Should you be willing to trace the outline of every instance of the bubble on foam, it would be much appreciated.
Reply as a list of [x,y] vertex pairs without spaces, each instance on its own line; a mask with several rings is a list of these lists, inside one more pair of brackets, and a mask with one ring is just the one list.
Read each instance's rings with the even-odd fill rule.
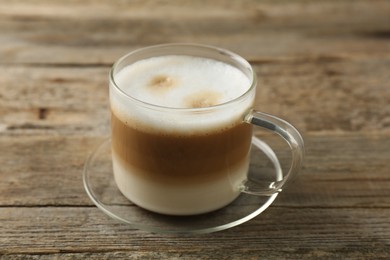
[[223,94],[221,92],[217,92],[212,90],[201,90],[201,91],[193,93],[187,96],[184,100],[184,107],[191,108],[200,108],[213,106],[218,105]]
[[174,78],[166,75],[156,75],[150,80],[147,86],[148,86],[150,90],[155,91],[166,91],[176,86],[177,86],[177,79]]

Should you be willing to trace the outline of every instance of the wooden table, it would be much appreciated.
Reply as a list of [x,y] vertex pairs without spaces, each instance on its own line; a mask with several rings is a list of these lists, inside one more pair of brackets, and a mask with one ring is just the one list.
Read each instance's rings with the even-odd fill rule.
[[[325,258],[330,259],[389,259],[390,253],[390,1],[354,1],[227,1],[98,1],[0,0],[0,254],[7,258],[87,258],[96,259],[131,256],[135,258],[238,259],[274,258],[279,259]],[[139,47],[168,42],[191,42],[215,45],[237,52],[252,63],[259,77],[256,109],[279,116],[293,123],[303,133],[307,146],[305,166],[296,181],[282,192],[271,207],[251,221],[229,230],[206,235],[183,236],[153,234],[133,229],[110,218],[97,209],[85,193],[82,182],[83,165],[90,152],[109,134],[108,91],[108,74],[111,64],[122,55]],[[281,158],[287,158],[281,149]],[[265,139],[269,136],[259,132]]]

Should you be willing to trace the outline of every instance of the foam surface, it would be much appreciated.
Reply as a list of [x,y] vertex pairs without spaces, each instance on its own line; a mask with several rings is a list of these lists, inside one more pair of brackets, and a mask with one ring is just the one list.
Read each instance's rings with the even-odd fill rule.
[[227,102],[240,96],[246,92],[250,86],[249,79],[238,69],[228,64],[215,60],[197,57],[188,56],[168,55],[169,56],[154,57],[136,62],[122,69],[116,76],[116,83],[127,94],[139,100],[156,105],[168,107],[181,108],[191,108],[212,106]]
[[242,71],[226,63],[210,59],[188,56],[168,55],[138,61],[124,68],[115,75],[116,85],[124,92],[133,98],[151,104],[171,108],[192,108],[209,107],[214,109],[206,112],[196,113],[181,109],[169,111],[152,108],[142,105],[138,102],[120,93],[116,88],[111,85],[110,92],[110,101],[112,112],[121,120],[134,128],[143,129],[147,131],[173,132],[187,134],[197,133],[223,129],[242,122],[245,115],[251,108],[254,102],[255,90],[251,92],[238,102],[222,108],[213,106],[225,103],[241,96],[249,90],[251,81]]

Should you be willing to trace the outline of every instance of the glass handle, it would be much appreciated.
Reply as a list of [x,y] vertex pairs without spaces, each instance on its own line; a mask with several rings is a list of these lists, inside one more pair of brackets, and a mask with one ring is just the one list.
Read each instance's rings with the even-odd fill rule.
[[[276,133],[285,140],[288,144],[290,148],[292,155],[291,165],[286,175],[284,175],[281,179],[271,183],[266,189],[257,190],[249,187],[251,186],[246,183],[243,188],[242,192],[254,195],[265,196],[270,196],[281,191],[285,184],[295,176],[300,169],[303,161],[304,155],[304,143],[303,139],[301,135],[296,128],[286,121],[271,115],[255,111],[251,111],[246,117],[245,120],[246,122],[269,130]],[[274,152],[271,150],[269,151],[272,153]]]

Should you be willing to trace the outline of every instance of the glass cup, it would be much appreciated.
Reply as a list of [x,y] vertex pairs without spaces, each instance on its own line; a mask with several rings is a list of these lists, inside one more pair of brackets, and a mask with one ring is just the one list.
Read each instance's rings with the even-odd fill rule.
[[[304,155],[304,144],[301,135],[291,124],[279,118],[253,110],[256,91],[256,76],[250,64],[243,58],[229,51],[211,46],[188,44],[165,44],[139,49],[124,56],[114,64],[111,71],[109,88],[110,96],[112,155],[115,182],[123,195],[135,204],[145,209],[162,214],[175,215],[193,215],[213,211],[232,203],[242,192],[257,196],[271,196],[281,191],[288,181],[299,171]],[[118,73],[127,66],[145,59],[169,55],[183,55],[210,59],[230,65],[242,72],[251,84],[246,92],[238,97],[224,103],[205,107],[185,108],[176,108],[148,103],[124,88],[118,80]],[[291,150],[292,160],[289,170],[281,179],[267,183],[266,188],[259,188],[247,179],[252,142],[262,142],[253,138],[253,125],[275,132],[287,142]],[[222,74],[215,77],[225,77]],[[133,75],[135,81],[138,75]],[[262,175],[261,171],[255,174]]]

